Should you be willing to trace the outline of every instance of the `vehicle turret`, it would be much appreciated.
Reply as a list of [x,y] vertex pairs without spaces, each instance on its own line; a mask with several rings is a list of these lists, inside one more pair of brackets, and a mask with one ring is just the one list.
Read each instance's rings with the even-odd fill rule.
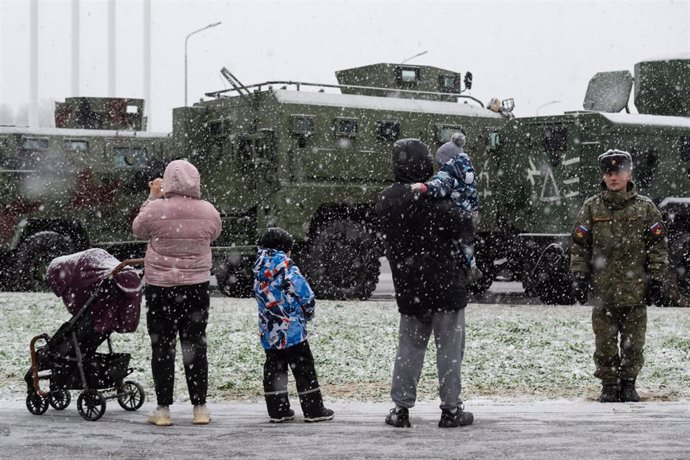
[[345,85],[341,90],[343,94],[353,94],[388,97],[409,98],[448,101],[457,101],[459,94],[472,87],[472,73],[466,72],[464,80],[464,90],[462,86],[463,77],[460,73],[430,66],[421,66],[398,64],[381,63],[336,71],[336,77],[340,85]]

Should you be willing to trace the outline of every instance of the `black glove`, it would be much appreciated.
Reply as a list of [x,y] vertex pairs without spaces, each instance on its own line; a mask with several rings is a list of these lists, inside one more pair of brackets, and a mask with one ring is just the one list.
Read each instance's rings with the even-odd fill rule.
[[648,282],[647,286],[646,295],[646,301],[647,305],[666,306],[670,305],[670,300],[664,288],[664,284],[662,280],[651,278]]
[[590,285],[589,276],[582,274],[576,274],[573,283],[573,295],[576,301],[583,305],[587,302]]

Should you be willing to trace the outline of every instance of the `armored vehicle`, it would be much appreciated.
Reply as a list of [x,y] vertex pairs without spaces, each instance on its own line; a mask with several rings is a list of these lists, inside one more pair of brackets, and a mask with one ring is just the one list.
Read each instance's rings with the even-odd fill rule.
[[57,103],[55,128],[0,127],[0,252],[3,256],[2,279],[5,288],[32,290],[43,288],[45,269],[52,257],[96,246],[106,248],[118,257],[141,255],[143,247],[131,234],[131,223],[140,205],[149,180],[159,174],[170,151],[170,135],[132,130],[143,127],[143,100],[96,98],[68,98],[66,103]]
[[[602,177],[597,164],[597,156],[611,148],[626,150],[632,154],[634,165],[633,177],[641,194],[651,197],[667,218],[671,259],[681,291],[690,295],[690,274],[688,270],[690,250],[690,59],[674,59],[641,62],[635,65],[634,77],[627,71],[598,73],[590,82],[584,104],[585,111],[567,112],[562,115],[523,118],[511,120],[500,133],[499,164],[501,172],[498,190],[499,218],[506,241],[510,241],[503,258],[510,273],[522,281],[527,293],[539,297],[546,303],[572,303],[571,282],[568,268],[570,236],[576,216],[585,199],[599,192]],[[636,114],[629,113],[628,100],[634,81]]]
[[[339,84],[319,84],[290,81],[273,81],[245,86],[225,68],[221,72],[231,84],[231,88],[205,94],[211,98],[188,107],[175,108],[173,114],[173,140],[177,157],[187,157],[202,173],[202,194],[220,210],[223,221],[223,232],[214,249],[214,273],[222,290],[229,295],[248,295],[258,235],[268,226],[281,226],[294,235],[297,243],[294,255],[320,297],[337,299],[368,298],[378,282],[381,247],[376,231],[373,210],[379,192],[392,181],[390,158],[393,141],[400,138],[415,137],[425,142],[433,152],[455,132],[462,131],[467,135],[467,148],[479,173],[479,185],[482,201],[483,222],[495,222],[492,190],[495,167],[493,140],[510,116],[510,104],[497,104],[492,111],[465,91],[471,87],[471,76],[435,67],[392,64],[377,64],[335,72]],[[488,235],[490,228],[479,229]]]

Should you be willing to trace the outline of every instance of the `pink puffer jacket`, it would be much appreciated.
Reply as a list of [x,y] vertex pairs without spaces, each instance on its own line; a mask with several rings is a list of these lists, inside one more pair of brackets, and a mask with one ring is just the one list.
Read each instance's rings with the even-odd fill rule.
[[132,225],[133,232],[137,237],[148,240],[145,262],[145,279],[148,284],[161,287],[198,284],[209,281],[209,274],[212,260],[210,243],[218,237],[221,231],[221,222],[219,212],[208,202],[200,199],[200,177],[196,168],[185,160],[174,160],[167,165],[163,178],[162,187],[164,198],[145,201]]

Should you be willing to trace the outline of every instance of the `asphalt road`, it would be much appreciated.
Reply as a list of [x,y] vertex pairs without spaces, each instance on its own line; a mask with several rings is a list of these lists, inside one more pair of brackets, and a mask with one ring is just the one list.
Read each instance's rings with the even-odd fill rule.
[[191,406],[179,403],[173,406],[173,427],[155,427],[146,423],[146,416],[154,407],[148,402],[139,412],[125,412],[116,404],[110,404],[104,416],[97,422],[86,422],[79,417],[74,404],[60,412],[50,409],[42,416],[31,415],[20,401],[0,403],[0,458],[71,459],[117,458],[122,459],[270,458],[345,459],[382,458],[468,458],[477,459],[516,458],[543,459],[565,458],[614,459],[690,459],[690,411],[687,402],[647,402],[632,404],[603,404],[587,401],[501,402],[478,400],[466,408],[475,414],[474,426],[443,430],[437,427],[439,411],[436,403],[421,403],[411,411],[412,429],[397,429],[382,423],[390,404],[378,403],[334,403],[329,405],[337,412],[334,421],[306,425],[299,414],[294,421],[282,424],[269,424],[263,403],[208,403],[214,418],[209,426],[191,425]]

